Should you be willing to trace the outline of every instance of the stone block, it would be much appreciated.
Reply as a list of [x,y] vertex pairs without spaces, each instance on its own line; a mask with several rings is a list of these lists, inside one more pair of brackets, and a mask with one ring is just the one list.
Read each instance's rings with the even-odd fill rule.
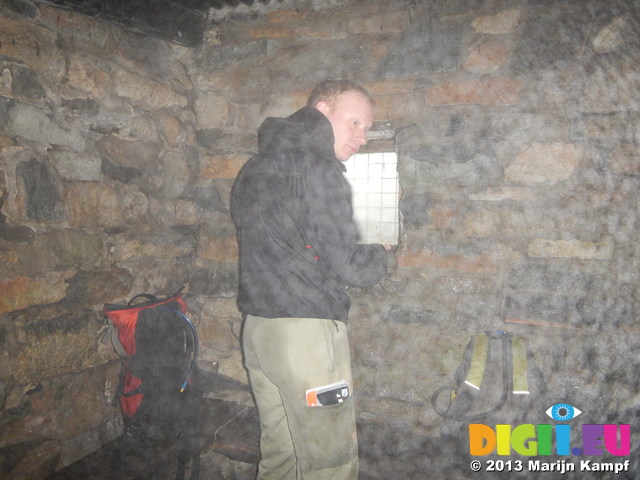
[[[640,88],[640,76],[636,67],[640,59],[640,55],[636,54],[624,60],[609,64],[603,62],[590,66],[589,71],[584,81],[583,94],[580,99],[579,111],[598,114],[611,114],[626,111],[637,112],[640,108],[640,100],[637,93]],[[626,82],[619,82],[617,78],[625,78]]]
[[572,326],[572,319],[578,299],[574,298],[557,296],[553,297],[538,295],[513,294],[507,296],[505,300],[503,311],[504,318],[508,321],[512,319],[528,319],[533,324],[553,326]]
[[471,237],[476,237],[487,238],[492,237],[499,232],[501,225],[501,219],[498,213],[492,211],[484,210],[483,211],[475,212],[467,216],[464,223],[464,234]]
[[[106,395],[106,385],[111,382],[117,382],[119,364],[112,362],[101,366],[87,369],[74,375],[58,375],[41,381],[19,399],[19,406],[16,410],[24,416],[25,424],[22,429],[17,429],[15,424],[3,432],[2,442],[27,441],[48,438],[63,446],[66,442],[74,443],[78,437],[83,436],[83,432],[95,431],[105,424],[105,419],[113,420],[114,416],[120,416],[119,409],[110,405],[110,399]],[[47,478],[43,477],[23,477],[26,478]],[[94,448],[100,445],[94,444]]]
[[109,63],[101,59],[89,56],[85,54],[74,53],[70,55],[68,62],[69,64],[66,75],[66,82],[69,86],[94,98],[100,98],[105,96],[109,90],[110,82],[111,81],[109,73],[111,67]]
[[444,255],[440,255],[433,251],[426,248],[416,250],[409,249],[400,253],[397,255],[398,265],[404,268],[419,268],[462,272],[471,273],[488,273],[497,271],[498,267],[496,261],[490,253],[483,253],[473,256],[469,256],[460,254]]
[[240,349],[230,351],[230,354],[225,358],[220,359],[218,363],[218,369],[219,373],[240,382],[248,382],[246,371],[243,366],[243,361]]
[[164,203],[160,203],[156,201],[151,201],[149,205],[148,214],[154,218],[154,224],[173,227],[185,231],[190,231],[192,227],[204,220],[201,210],[197,206],[195,202],[191,199],[183,199],[179,198],[172,202]]
[[10,135],[24,138],[45,145],[61,145],[66,146],[76,151],[83,151],[85,142],[80,132],[72,129],[63,128],[49,118],[46,111],[36,107],[19,103],[15,103],[8,113],[5,128],[6,133]]
[[621,15],[616,17],[599,31],[593,38],[592,43],[595,52],[601,54],[613,52],[627,46],[634,34],[635,24],[629,15]]
[[207,158],[205,163],[201,166],[200,174],[203,178],[214,179],[234,179],[243,165],[248,160],[248,156],[241,156],[230,154],[219,154]]
[[637,322],[638,307],[632,298],[623,294],[613,295],[603,302],[596,296],[577,295],[567,296],[540,296],[521,294],[513,294],[506,297],[504,311],[505,320],[509,323],[548,327],[566,328],[573,330],[584,328],[591,331],[608,332],[623,331],[635,336],[633,325]]
[[215,185],[211,184],[212,185],[205,185],[194,187],[191,192],[199,208],[205,211],[209,212],[228,213],[227,205],[221,194],[219,189]]
[[292,90],[267,101],[260,109],[260,118],[256,119],[256,127],[267,117],[287,117],[299,109],[305,106],[306,104],[309,91]]
[[84,305],[71,305],[61,302],[52,304],[37,306],[11,315],[16,328],[16,337],[19,343],[11,346],[11,350],[20,350],[27,345],[31,346],[39,342],[44,341],[55,335],[71,335],[79,333],[91,326],[92,321],[97,320],[97,315]]
[[58,174],[63,178],[71,180],[94,181],[99,181],[102,175],[101,168],[101,161],[97,156],[77,153],[66,149],[62,149],[54,147],[48,151],[48,157]]
[[104,157],[101,162],[101,172],[105,178],[115,180],[124,183],[137,182],[142,176],[142,169],[120,165],[112,161],[108,158]]
[[574,120],[572,127],[572,132],[575,137],[581,139],[586,140],[595,145],[609,148],[613,148],[622,143],[629,143],[634,144],[637,138],[640,138],[640,113],[632,111],[625,111],[623,112],[613,112],[605,115],[599,114],[584,114]]
[[290,23],[301,21],[309,16],[309,11],[303,8],[297,9],[299,8],[293,9],[280,8],[274,11],[270,11],[266,13],[266,17],[269,23],[275,25],[289,24]]
[[430,209],[428,213],[431,220],[430,225],[434,228],[438,230],[449,230],[453,227],[456,220],[457,212],[452,209],[444,207],[434,208]]
[[589,269],[571,265],[565,262],[557,264],[537,263],[523,263],[515,266],[508,271],[506,283],[508,287],[514,291],[543,294],[570,295],[580,295],[595,294],[599,289],[598,285],[601,274],[597,269]]
[[539,239],[533,239],[528,246],[528,254],[530,257],[555,258],[574,258],[586,260],[609,260],[613,257],[614,249],[614,243],[610,240],[606,240],[599,242],[594,242],[582,241],[577,239],[565,240]]
[[379,74],[382,78],[393,78],[410,75],[424,75],[430,73],[453,71],[457,68],[462,37],[462,27],[455,25],[444,25],[431,21],[417,22],[408,28],[380,63]]
[[108,270],[96,271],[90,271],[82,270],[68,280],[68,292],[67,296],[68,300],[81,305],[98,305],[112,302],[119,298],[121,298],[130,292],[134,283],[134,277],[128,269],[114,267]]
[[512,67],[515,72],[528,74],[536,70],[560,70],[570,67],[584,47],[586,40],[592,33],[592,15],[579,2],[574,4],[568,9],[546,9],[539,14],[523,17],[519,30],[518,43],[511,62]]
[[112,25],[104,20],[87,15],[78,14],[70,9],[69,10],[53,5],[41,3],[39,6],[39,15],[42,23],[49,26],[54,30],[64,31],[67,35],[67,39],[70,43],[70,50],[77,52],[98,52],[108,48],[109,41],[113,39],[113,33]]
[[[282,45],[273,53],[275,64],[271,67],[278,72],[282,71],[293,72],[314,72],[312,84],[306,75],[299,75],[295,73],[281,76],[271,81],[282,81],[281,90],[290,91],[306,86],[305,91],[309,92],[316,82],[326,78],[346,77],[355,71],[360,71],[364,70],[363,58],[369,58],[376,47],[365,38],[355,37],[351,42],[346,42],[342,39],[331,39],[322,41],[323,48],[298,48],[293,45]],[[366,65],[367,70],[374,68],[374,65]]]
[[429,211],[434,202],[425,194],[415,194],[405,193],[401,198],[399,202],[399,207],[402,214],[403,222],[404,225],[419,228],[425,226],[429,221]]
[[176,230],[164,230],[160,232],[132,232],[113,234],[106,242],[110,249],[110,253],[116,263],[130,260],[150,258],[157,259],[173,259],[193,254],[195,246],[192,233],[188,232],[182,234]]
[[15,0],[10,2],[7,2],[6,7],[21,16],[25,16],[33,19],[37,17],[38,11],[35,5],[28,1],[24,0]]
[[237,261],[238,255],[238,246],[234,235],[220,237],[215,235],[211,236],[201,231],[198,235],[197,250],[198,257],[203,259],[224,262],[233,262]]
[[124,216],[120,203],[120,195],[116,189],[105,183],[91,182],[74,182],[66,185],[63,196],[64,202],[68,217],[69,224],[75,227],[87,227],[120,225]]
[[99,234],[88,233],[82,230],[68,230],[53,230],[46,235],[45,244],[50,245],[53,254],[57,260],[57,264],[59,268],[72,268],[82,267],[86,268],[97,267],[106,262],[107,251]]
[[475,19],[471,25],[477,33],[488,34],[504,34],[513,33],[519,24],[523,13],[517,9],[510,9],[508,10],[504,10],[494,15],[488,16],[482,16]]
[[51,168],[45,163],[34,158],[29,161],[20,163],[16,169],[16,173],[22,184],[27,219],[41,222],[61,220],[64,216],[61,203],[61,186]]
[[152,165],[158,160],[160,149],[159,144],[147,140],[135,139],[127,139],[121,138],[115,135],[105,135],[97,142],[97,149],[101,156],[105,157],[112,161],[115,165],[140,168]]
[[126,224],[130,226],[135,225],[145,225],[150,222],[149,217],[149,199],[147,195],[134,186],[128,185],[123,185],[120,189],[119,205],[123,215],[122,224]]
[[526,202],[534,200],[538,195],[534,189],[527,187],[505,187],[503,188],[489,188],[483,192],[470,194],[469,199],[474,201],[493,202],[499,202],[511,200],[521,202]]
[[[237,332],[231,332],[233,326],[231,322],[223,319],[218,319],[216,314],[214,317],[208,316],[202,319],[198,324],[198,333],[201,345],[206,346],[203,350],[199,360],[204,363],[215,364],[217,371],[233,378],[237,378],[237,376],[219,371],[223,361],[227,361],[225,367],[229,369],[228,360],[236,360],[235,353],[239,352],[240,344],[237,339]],[[242,361],[238,362],[240,368],[242,368]],[[246,375],[244,380],[246,382]]]
[[461,277],[447,276],[436,280],[434,286],[436,290],[446,295],[473,295],[473,296],[494,294],[498,292],[498,287],[495,280],[492,277],[486,278]]
[[[0,149],[4,149],[15,146],[15,144],[14,140],[9,137],[2,135],[0,135]],[[6,105],[7,104],[1,100],[3,99],[0,99],[0,118],[6,118],[6,114],[7,113],[2,110],[2,105]],[[0,126],[2,126],[2,123],[0,123]]]
[[402,324],[415,324],[426,325],[434,323],[442,318],[442,314],[439,312],[421,307],[393,304],[392,305],[384,306],[380,312],[380,316],[384,321]]
[[29,68],[37,72],[45,72],[49,75],[60,78],[65,69],[65,62],[63,53],[59,47],[57,40],[57,34],[54,30],[40,24],[32,22],[26,22],[20,19],[15,19],[3,14],[0,18],[0,56],[18,60]]
[[63,443],[61,451],[62,454],[57,467],[64,467],[78,461],[99,449],[103,444],[103,439],[99,438],[99,432],[94,430],[88,430],[90,431],[83,432],[75,437]]
[[484,121],[479,121],[480,125],[489,123],[490,127],[487,132],[501,158],[515,155],[517,149],[521,149],[523,144],[532,143],[544,143],[559,142],[566,138],[570,137],[570,125],[567,120],[558,115],[543,113],[516,112],[509,109],[499,109]]
[[183,150],[171,150],[164,153],[149,171],[148,180],[156,189],[156,194],[164,200],[169,202],[173,202],[184,193],[188,186],[191,178],[191,174],[188,163],[188,159]]
[[376,103],[375,114],[375,118],[383,118],[389,121],[393,124],[402,124],[408,118],[413,118],[420,117],[424,111],[419,100],[419,95],[412,93],[389,95],[374,95]]
[[215,129],[202,129],[196,130],[195,135],[195,141],[197,145],[202,147],[206,149],[212,149],[218,146],[224,139],[224,130],[220,128]]
[[265,38],[260,40],[251,41],[241,45],[212,46],[204,50],[202,54],[202,67],[205,68],[208,66],[215,69],[225,68],[240,62],[252,62],[257,61],[268,56],[267,47],[268,49],[268,42]]
[[468,327],[476,331],[491,330],[501,327],[501,318],[502,296],[495,291],[490,294],[464,294],[458,295],[453,306],[454,313],[452,316],[456,322],[465,321],[468,323]]
[[163,108],[178,107],[186,107],[188,103],[188,99],[168,86],[155,80],[131,73],[123,69],[112,68],[112,81],[110,87],[113,91],[113,93],[128,100],[133,104],[153,112],[157,111]]
[[210,296],[216,296],[228,298],[234,297],[237,293],[238,281],[238,270],[236,262],[213,262],[205,260],[199,260],[197,264],[196,268],[192,268],[188,274],[190,289],[194,294],[200,294]]
[[500,78],[494,78],[484,81],[474,81],[442,84],[431,87],[426,90],[425,97],[425,101],[430,105],[468,105],[472,104],[485,105],[507,106],[520,104],[521,99],[522,81],[518,79]]
[[[100,351],[96,334],[100,324],[96,315],[93,324],[80,331],[74,332],[56,332],[25,345],[21,348],[12,352],[12,364],[14,368],[11,373],[11,381],[17,383],[39,383],[44,378],[53,377],[63,374],[79,373],[86,369],[102,364],[114,354],[106,351]],[[56,412],[51,411],[52,418],[47,417],[49,424],[41,425],[37,416],[31,419],[37,424],[23,425],[28,429],[32,429],[37,426],[38,430],[49,429],[54,430],[57,435],[63,435],[68,426],[60,423],[69,420],[62,417],[57,417]],[[70,345],[74,345],[72,349],[66,348]]]
[[371,82],[364,84],[364,87],[377,99],[378,96],[382,96],[389,95],[394,96],[411,93],[413,92],[416,86],[416,78],[398,78],[400,79],[382,80]]
[[229,110],[226,98],[222,93],[216,92],[202,92],[195,98],[195,110],[198,127],[202,129],[211,129],[222,128],[226,126],[229,119]]
[[44,441],[29,451],[21,458],[10,472],[10,478],[23,479],[46,479],[55,468],[61,456],[60,443],[53,441]]
[[380,15],[368,15],[361,18],[353,19],[349,21],[347,28],[349,32],[358,35],[385,35],[403,32],[409,27],[410,21],[410,15],[408,11],[404,10],[390,12]]
[[4,95],[10,98],[14,98],[32,103],[39,104],[44,100],[45,92],[39,82],[37,74],[34,71],[18,65],[14,65],[0,61],[0,94]]
[[57,302],[63,299],[66,295],[67,287],[64,278],[60,275],[56,276],[48,276],[48,278],[19,276],[0,281],[0,291],[2,291],[0,298],[0,313],[6,313],[25,309],[34,306]]
[[640,176],[640,162],[638,162],[636,146],[629,144],[623,144],[616,147],[608,158],[610,164],[613,171],[618,174],[634,177]]
[[511,48],[501,41],[491,40],[479,44],[471,48],[463,64],[468,71],[478,74],[487,74],[495,72],[501,68],[509,60],[511,52]]
[[184,133],[182,125],[178,119],[171,115],[162,113],[158,115],[157,120],[159,130],[164,141],[165,147],[172,149],[177,147]]
[[431,191],[434,198],[442,195],[446,195],[445,190],[451,187],[457,187],[457,193],[462,194],[464,186],[476,190],[485,186],[502,177],[502,172],[494,157],[481,152],[465,151],[457,147],[445,149],[436,155],[422,157],[431,160],[419,164],[417,168],[422,187]]
[[195,225],[199,223],[201,219],[200,212],[195,202],[195,201],[187,199],[177,199],[173,204],[173,212],[175,216],[174,223],[178,225]]
[[510,181],[531,184],[544,183],[553,184],[567,179],[574,174],[581,161],[582,153],[574,144],[534,144],[518,154],[514,160],[505,170],[505,178]]
[[296,31],[292,29],[285,28],[279,27],[260,27],[254,28],[247,34],[250,39],[260,39],[264,38],[269,39],[285,39],[294,37],[296,35]]

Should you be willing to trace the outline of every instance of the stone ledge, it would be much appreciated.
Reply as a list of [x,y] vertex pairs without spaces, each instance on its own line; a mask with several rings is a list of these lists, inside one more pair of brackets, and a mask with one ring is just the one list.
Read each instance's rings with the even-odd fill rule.
[[[151,475],[154,480],[174,480],[178,469],[194,469],[199,462],[200,456],[212,452],[217,453],[232,461],[255,465],[260,461],[259,442],[260,431],[256,409],[239,403],[216,399],[203,399],[204,405],[201,411],[206,412],[205,418],[197,418],[190,431],[186,430],[180,441],[168,444],[141,447],[125,435],[110,443],[86,457],[51,475],[47,480],[76,480],[81,478],[96,480],[133,480],[142,475]],[[208,478],[208,473],[203,471],[201,478]]]
[[[248,385],[211,371],[199,370],[194,377],[194,386],[190,414],[179,440],[173,440],[159,444],[141,446],[137,439],[125,434],[89,455],[51,475],[46,480],[75,480],[80,479],[103,480],[134,480],[142,477],[157,480],[174,480],[178,469],[197,469],[201,457],[216,456],[221,461],[229,464],[226,468],[242,471],[250,470],[249,465],[257,465],[260,459],[259,445],[260,433],[257,410],[250,400]],[[210,478],[207,471],[202,470],[200,478]]]

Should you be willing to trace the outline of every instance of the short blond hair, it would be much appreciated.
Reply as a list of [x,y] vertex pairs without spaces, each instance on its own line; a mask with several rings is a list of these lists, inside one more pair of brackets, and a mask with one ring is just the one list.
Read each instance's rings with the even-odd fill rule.
[[324,80],[314,87],[307,101],[307,106],[311,107],[315,107],[319,102],[324,101],[331,105],[333,105],[338,96],[344,93],[352,91],[360,93],[366,97],[372,108],[375,107],[375,101],[372,95],[363,87],[354,82],[347,79],[333,79],[329,78]]

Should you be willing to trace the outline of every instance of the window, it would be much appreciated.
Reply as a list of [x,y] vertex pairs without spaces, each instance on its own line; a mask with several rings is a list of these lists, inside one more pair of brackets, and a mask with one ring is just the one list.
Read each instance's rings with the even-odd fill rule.
[[397,154],[393,151],[379,151],[375,152],[360,153],[353,156],[345,164],[347,171],[345,175],[352,188],[354,217],[361,233],[361,243],[377,243],[389,245],[397,245],[399,240],[399,211],[398,206],[400,194],[400,190],[397,166]]

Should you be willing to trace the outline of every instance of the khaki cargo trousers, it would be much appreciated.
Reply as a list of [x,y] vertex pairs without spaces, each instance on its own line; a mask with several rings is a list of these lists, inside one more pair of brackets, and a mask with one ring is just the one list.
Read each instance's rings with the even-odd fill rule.
[[[358,476],[358,463],[350,352],[345,323],[322,319],[298,318],[265,318],[248,315],[245,321],[242,338],[244,351],[244,360],[259,413],[261,429],[261,461],[258,468],[258,480],[356,480]],[[343,381],[349,386],[350,394],[341,404],[307,407],[305,390]]]

